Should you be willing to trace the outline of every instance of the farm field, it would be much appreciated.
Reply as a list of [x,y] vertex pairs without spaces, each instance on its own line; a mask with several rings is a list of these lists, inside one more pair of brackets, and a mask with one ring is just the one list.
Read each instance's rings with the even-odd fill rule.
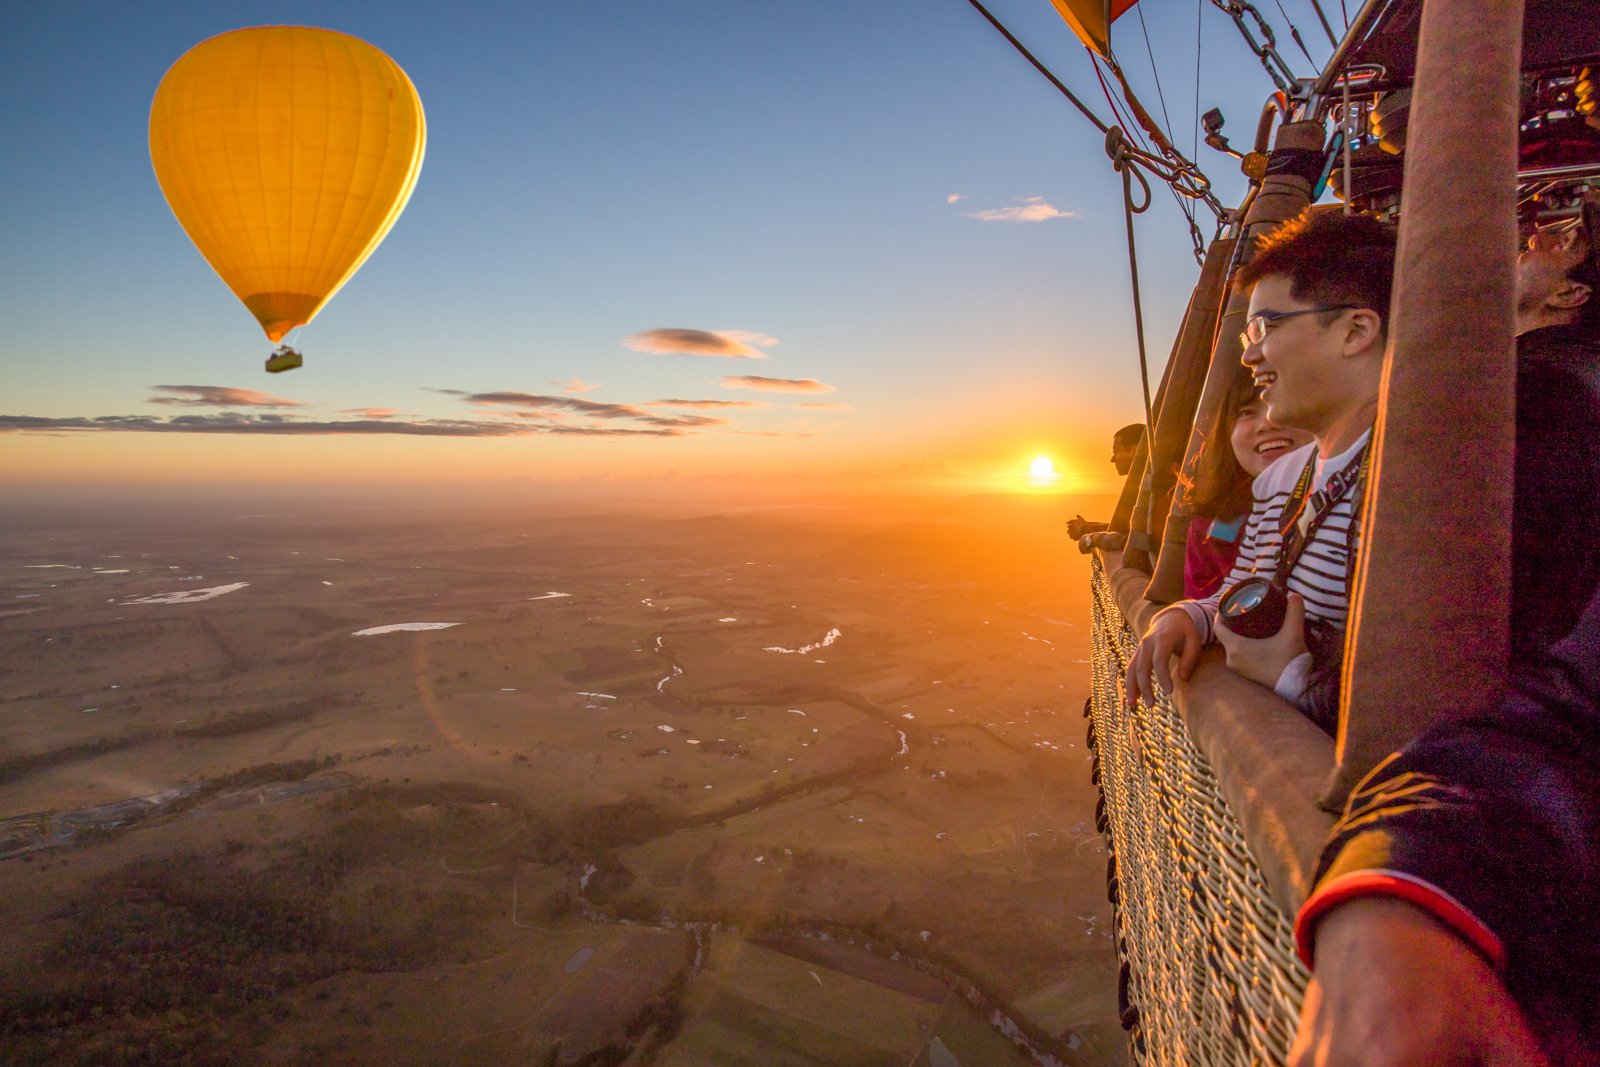
[[1071,511],[1105,504],[1020,495],[710,512],[534,508],[154,509],[111,517],[44,508],[7,514],[0,526],[0,1019],[7,1062],[108,1063],[151,1057],[200,1063],[951,1063],[1029,1062],[989,1021],[992,1006],[1064,1064],[1124,1063],[1114,956],[1081,712],[1088,689],[1087,566],[1060,531]]

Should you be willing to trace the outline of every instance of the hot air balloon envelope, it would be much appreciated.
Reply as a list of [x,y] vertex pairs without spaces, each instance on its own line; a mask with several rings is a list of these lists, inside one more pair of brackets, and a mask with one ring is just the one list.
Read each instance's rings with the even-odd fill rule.
[[345,33],[308,27],[272,26],[233,30],[202,42],[180,57],[160,82],[152,105],[149,134],[153,168],[169,206],[205,258],[275,342],[312,318],[355,272],[385,236],[411,196],[424,156],[425,122],[420,100],[406,73],[379,49]]
[[1138,0],[1051,0],[1053,5],[1086,46],[1105,56],[1110,53],[1109,36],[1110,23],[1132,7]]

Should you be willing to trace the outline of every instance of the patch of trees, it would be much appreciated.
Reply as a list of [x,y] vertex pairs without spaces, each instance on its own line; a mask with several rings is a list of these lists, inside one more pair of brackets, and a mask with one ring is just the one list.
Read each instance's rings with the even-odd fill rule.
[[[393,871],[398,863],[431,857],[466,834],[482,834],[500,824],[466,808],[446,809],[439,821],[426,824],[404,818],[395,803],[367,796],[365,805],[345,806],[346,817],[321,835],[275,850],[265,868],[245,862],[245,849],[225,845],[214,853],[185,853],[143,858],[98,881],[54,916],[55,941],[44,948],[42,965],[0,970],[0,1046],[8,1063],[218,1065],[247,1061],[249,1050],[288,1010],[284,992],[344,971],[406,971],[448,956],[472,924],[492,919],[498,905],[458,882],[394,884]],[[234,776],[232,785],[252,784],[257,777],[278,782],[308,767],[265,764]]]
[[153,739],[155,735],[147,730],[110,737],[101,737],[38,752],[14,755],[0,761],[0,783],[7,783],[46,768],[73,762],[77,760],[137,746]]
[[213,718],[199,724],[173,730],[174,736],[186,738],[218,738],[235,736],[310,718],[319,712],[342,706],[349,706],[352,702],[349,697],[337,698],[313,698],[296,702],[280,708],[262,709],[220,718]]

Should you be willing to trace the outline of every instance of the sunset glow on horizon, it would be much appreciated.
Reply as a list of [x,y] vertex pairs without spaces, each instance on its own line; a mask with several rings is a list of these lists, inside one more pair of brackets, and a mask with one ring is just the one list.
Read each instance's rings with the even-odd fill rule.
[[[1113,492],[1104,444],[1141,406],[1117,178],[1104,161],[1100,141],[972,11],[895,1],[872,9],[630,5],[621,19],[577,9],[537,15],[511,8],[441,19],[429,5],[231,1],[202,9],[104,9],[87,36],[71,11],[44,6],[12,13],[0,77],[12,100],[11,148],[0,260],[8,383],[0,409],[0,486],[498,483],[638,485],[673,478],[746,483],[774,492]],[[265,23],[323,26],[367,40],[406,70],[427,113],[428,149],[409,202],[381,246],[312,323],[289,334],[306,364],[286,375],[264,375],[262,331],[190,243],[155,182],[147,132],[156,85],[185,51],[220,32]],[[1139,223],[1147,334],[1171,337],[1196,274],[1181,214],[1160,201]],[[1071,32],[1048,5],[1015,2],[1000,13],[1074,84],[1093,77]],[[1157,54],[1179,38],[1152,26]],[[885,91],[885,63],[908,93]],[[840,36],[837,17],[848,10],[857,32]],[[861,43],[901,39],[891,56]]]

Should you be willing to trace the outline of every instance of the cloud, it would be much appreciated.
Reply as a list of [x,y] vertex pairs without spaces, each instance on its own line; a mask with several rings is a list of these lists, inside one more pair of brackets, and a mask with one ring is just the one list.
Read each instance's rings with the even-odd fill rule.
[[537,411],[568,411],[599,418],[615,419],[647,417],[647,413],[634,405],[597,402],[566,396],[554,396],[508,391],[496,391],[483,393],[453,393],[465,397],[469,403],[482,406],[500,405]]
[[463,420],[426,420],[411,422],[376,420],[329,421],[305,420],[279,415],[246,415],[232,412],[212,415],[189,415],[166,418],[151,416],[112,416],[60,418],[0,415],[0,433],[51,431],[224,434],[309,435],[347,435],[380,434],[424,436],[477,437],[511,436],[538,431],[514,425]]
[[748,389],[759,391],[808,393],[826,393],[835,392],[836,388],[813,379],[785,379],[748,375],[725,375],[720,380],[720,384],[726,388]]
[[692,428],[725,422],[717,419],[698,420],[702,417],[650,420],[660,424],[636,428],[626,427],[534,424],[464,420],[426,420],[411,422],[381,420],[319,421],[267,415],[255,416],[225,413],[164,418],[151,416],[114,416],[61,418],[0,415],[0,433],[23,433],[38,434],[128,432],[296,436],[383,435],[492,438],[541,435],[682,437]]
[[156,385],[149,388],[174,395],[150,397],[148,403],[176,406],[287,408],[303,406],[302,402],[286,399],[250,389],[232,387],[189,385]]
[[833,411],[846,411],[853,410],[852,406],[842,402],[802,402],[792,405],[796,408],[810,410]]
[[647,436],[670,437],[684,436],[684,431],[676,428],[663,428],[655,429],[583,426],[550,426],[540,432],[552,435],[593,436]]
[[359,415],[366,419],[387,419],[399,414],[399,409],[383,407],[365,407],[363,408],[341,409],[339,413]]
[[667,427],[678,427],[695,428],[727,425],[730,420],[713,416],[693,415],[680,415],[678,416],[648,416],[638,420],[646,424]]
[[760,409],[772,406],[764,402],[748,401],[713,400],[661,399],[645,403],[643,407],[677,407],[701,409]]
[[630,335],[621,342],[627,347],[642,352],[730,358],[763,359],[767,354],[751,346],[770,347],[778,343],[776,339],[764,334],[737,330],[710,331],[680,328],[657,328]]
[[1064,211],[1048,203],[1042,196],[1019,197],[1020,206],[991,209],[962,213],[967,217],[984,221],[1019,222],[1040,222],[1060,218],[1079,218],[1079,212],[1070,210]]
[[967,194],[953,193],[946,196],[946,204],[952,205],[967,198]]
[[596,384],[587,383],[578,378],[567,380],[552,380],[552,383],[561,386],[566,393],[587,393],[602,387]]

